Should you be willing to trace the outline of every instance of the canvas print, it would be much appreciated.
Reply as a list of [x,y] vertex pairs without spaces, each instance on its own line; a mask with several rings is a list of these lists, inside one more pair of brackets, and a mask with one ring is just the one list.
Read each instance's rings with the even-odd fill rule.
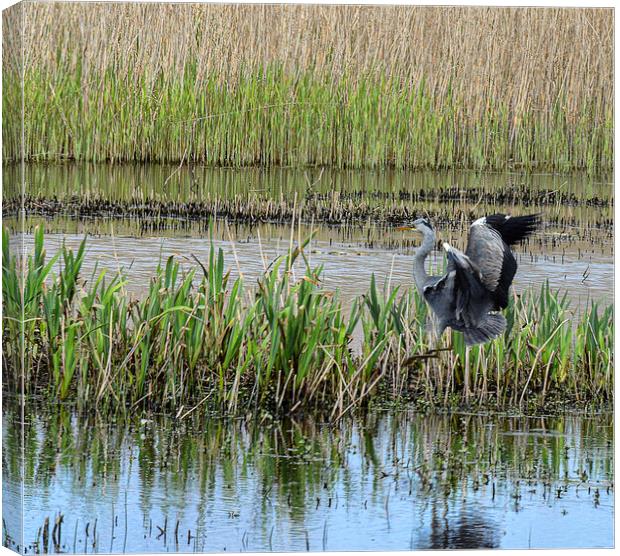
[[403,551],[434,549],[613,548],[614,476],[613,10],[603,8],[79,2],[31,1],[8,6],[2,13],[2,201],[2,537],[4,546],[18,553],[77,553]]

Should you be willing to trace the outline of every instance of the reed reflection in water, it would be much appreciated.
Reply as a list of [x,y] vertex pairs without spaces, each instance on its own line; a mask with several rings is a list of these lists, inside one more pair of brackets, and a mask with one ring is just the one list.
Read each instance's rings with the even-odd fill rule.
[[[345,301],[366,290],[373,272],[380,282],[391,277],[391,284],[411,286],[411,255],[419,240],[415,235],[395,232],[395,222],[427,212],[434,220],[440,239],[464,249],[469,223],[482,214],[501,212],[521,214],[540,211],[545,225],[526,245],[517,247],[519,270],[515,284],[518,289],[550,280],[552,288],[565,289],[576,307],[585,307],[590,300],[608,299],[613,286],[613,190],[611,176],[467,172],[348,171],[324,169],[231,169],[194,166],[81,164],[27,164],[28,196],[25,226],[28,241],[36,225],[46,226],[46,248],[51,255],[64,239],[75,248],[84,233],[92,235],[85,267],[92,268],[96,262],[115,271],[119,266],[130,270],[128,288],[136,293],[150,279],[160,256],[192,253],[200,258],[207,252],[211,217],[217,215],[213,228],[214,240],[224,248],[232,274],[244,273],[252,282],[266,264],[288,249],[292,237],[296,242],[315,232],[310,258],[325,267],[325,286],[340,291]],[[19,166],[7,165],[2,169],[8,197],[20,179]],[[435,253],[435,264],[442,264],[443,254]]]
[[[63,408],[27,415],[25,434],[26,547],[42,549],[44,521],[49,517],[48,548],[66,551],[139,551],[384,550],[434,548],[611,546],[613,542],[613,419],[610,414],[592,417],[520,418],[462,415],[424,416],[406,411],[371,411],[366,417],[347,417],[334,426],[312,419],[258,422],[253,419],[226,420],[195,413],[182,420],[158,417],[110,420],[99,416],[78,416]],[[19,469],[18,440],[10,415],[16,410],[9,402],[5,406],[5,493],[13,490]],[[55,548],[50,533],[60,513],[62,517],[61,535]]]

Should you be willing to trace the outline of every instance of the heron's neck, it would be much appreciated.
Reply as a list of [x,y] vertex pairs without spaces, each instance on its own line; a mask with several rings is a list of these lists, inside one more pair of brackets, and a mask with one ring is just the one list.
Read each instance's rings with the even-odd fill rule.
[[435,234],[433,230],[423,231],[423,241],[419,248],[415,250],[413,268],[414,280],[421,295],[423,292],[423,288],[426,284],[430,276],[425,272],[425,260],[434,247],[435,241]]

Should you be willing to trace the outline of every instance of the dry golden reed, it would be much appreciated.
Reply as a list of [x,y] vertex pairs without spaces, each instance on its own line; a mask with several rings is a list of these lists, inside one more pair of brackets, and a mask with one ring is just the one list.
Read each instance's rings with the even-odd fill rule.
[[[29,2],[4,12],[4,79],[20,74],[20,40],[13,35],[23,25],[27,158],[73,158],[92,160],[194,160],[213,165],[329,164],[338,166],[457,167],[495,168],[610,169],[613,161],[613,10],[605,9],[360,6],[167,4]],[[4,159],[18,158],[18,113],[5,125]],[[8,89],[3,96],[6,110],[14,109],[20,92]]]

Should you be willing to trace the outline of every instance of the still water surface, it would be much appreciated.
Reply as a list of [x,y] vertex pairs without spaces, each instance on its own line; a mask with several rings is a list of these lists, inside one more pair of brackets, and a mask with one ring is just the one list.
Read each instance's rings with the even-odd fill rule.
[[[389,281],[391,285],[411,286],[411,255],[419,241],[415,235],[394,231],[396,215],[433,213],[439,241],[447,241],[464,250],[469,223],[484,213],[503,212],[515,214],[541,212],[544,225],[526,245],[515,247],[520,268],[515,280],[516,291],[550,281],[552,288],[566,290],[575,307],[584,308],[590,300],[609,300],[613,293],[613,188],[609,177],[593,177],[581,174],[570,175],[457,172],[375,172],[280,169],[217,169],[155,165],[30,164],[26,168],[27,192],[33,200],[26,217],[27,245],[31,247],[33,226],[43,224],[48,232],[46,242],[48,254],[54,253],[63,240],[75,248],[84,234],[89,234],[85,271],[89,275],[95,263],[112,270],[127,269],[129,291],[141,293],[160,260],[172,254],[207,258],[210,230],[207,216],[184,216],[184,209],[207,201],[230,202],[241,211],[234,222],[220,215],[212,229],[216,247],[222,247],[233,276],[243,274],[250,285],[274,257],[285,253],[293,239],[296,243],[315,233],[309,253],[312,265],[324,265],[324,286],[340,290],[344,302],[365,292],[373,272],[380,283]],[[286,222],[261,219],[258,206],[290,204],[292,199],[307,211],[294,226]],[[365,218],[334,223],[314,221],[313,210],[324,213],[336,205],[344,205],[343,214],[363,212]],[[133,216],[133,209],[158,203],[174,207],[175,216]],[[120,203],[114,213],[98,213],[96,198]],[[3,167],[5,184],[17,184],[20,174],[14,166]],[[435,267],[443,265],[443,253],[437,252],[432,256]],[[47,214],[47,200],[57,201],[55,212]],[[197,266],[190,258],[187,266]]]
[[[322,241],[318,239],[311,243],[307,253],[311,266],[323,266],[323,286],[329,290],[337,291],[346,306],[354,298],[366,292],[373,273],[378,283],[405,288],[413,287],[412,268],[412,249],[373,249],[360,247],[353,242]],[[197,265],[189,255],[194,255],[205,264],[209,260],[210,240],[206,237],[187,237],[179,238],[90,236],[88,240],[83,277],[90,277],[95,266],[113,272],[123,269],[127,279],[127,290],[136,295],[146,290],[159,264],[165,264],[167,257],[173,255],[183,262],[186,269],[193,268]],[[513,287],[519,293],[530,286],[537,290],[548,280],[553,288],[568,293],[573,307],[585,308],[591,300],[608,302],[613,297],[613,258],[595,253],[561,253],[548,257],[521,252],[516,254],[519,268]],[[290,238],[281,233],[267,236],[251,235],[242,240],[213,239],[213,245],[223,250],[227,269],[231,271],[233,279],[241,275],[246,285],[251,287],[275,258],[286,254],[291,244]],[[75,250],[84,236],[66,233],[46,235],[47,252],[53,255],[63,243]],[[436,252],[430,258],[431,272],[441,274],[443,266],[443,253]],[[32,246],[32,235],[26,238],[27,249]],[[297,272],[304,275],[301,261],[296,266]],[[301,236],[293,238],[296,245]]]
[[[64,515],[59,550],[70,552],[249,551],[394,550],[483,547],[510,548],[609,547],[613,545],[613,417],[609,415],[538,418],[465,415],[426,416],[406,411],[374,411],[362,418],[350,417],[333,426],[309,418],[260,424],[250,420],[223,420],[194,415],[182,421],[153,416],[116,423],[94,417],[80,418],[64,410],[51,415],[41,412],[26,419],[25,544],[32,549],[46,517]],[[14,480],[16,433],[5,414],[4,495],[10,497],[20,488]]]

